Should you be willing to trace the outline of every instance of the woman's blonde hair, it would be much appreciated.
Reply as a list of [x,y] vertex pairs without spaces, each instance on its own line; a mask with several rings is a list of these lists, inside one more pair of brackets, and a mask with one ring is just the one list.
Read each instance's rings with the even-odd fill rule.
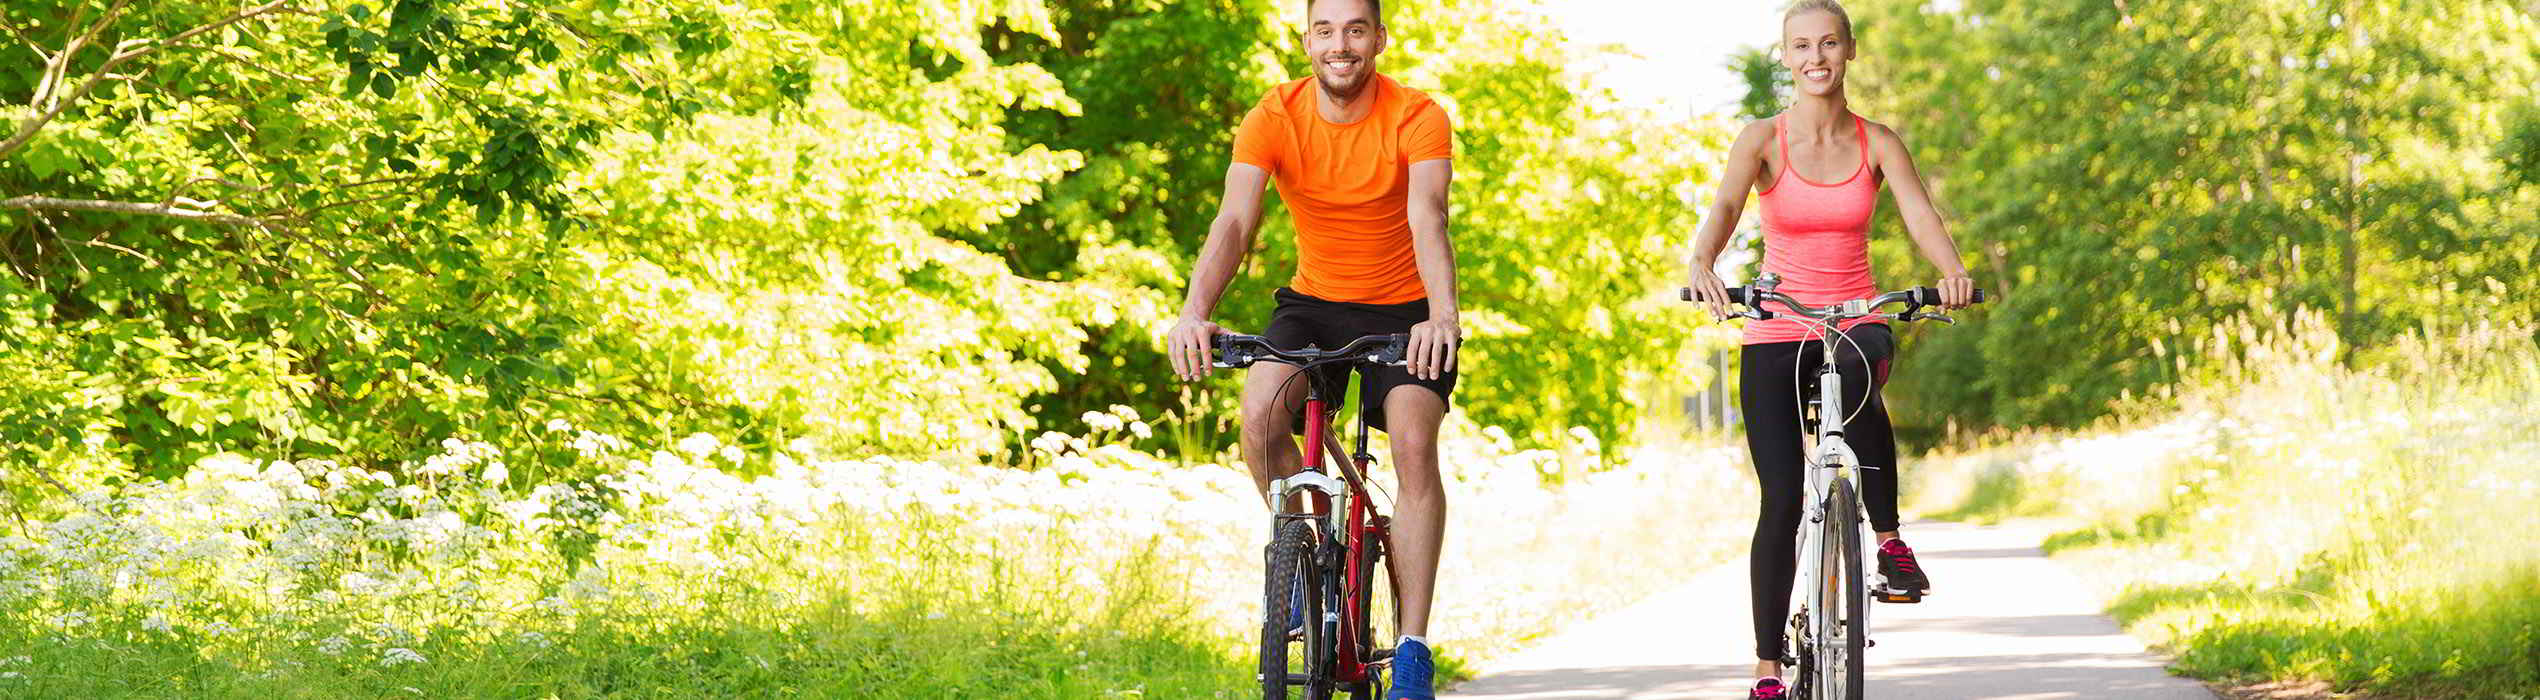
[[1838,0],[1795,0],[1785,12],[1785,24],[1791,19],[1809,12],[1825,12],[1834,15],[1839,21],[1842,27],[1843,35],[1847,38],[1853,37],[1852,24],[1847,13]]

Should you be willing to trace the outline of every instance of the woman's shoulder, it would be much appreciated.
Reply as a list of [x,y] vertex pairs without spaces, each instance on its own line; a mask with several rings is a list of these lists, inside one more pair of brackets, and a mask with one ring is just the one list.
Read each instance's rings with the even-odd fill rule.
[[1880,122],[1869,120],[1864,117],[1859,117],[1861,127],[1866,130],[1868,140],[1874,149],[1890,147],[1902,147],[1904,143],[1901,135],[1892,128]]
[[1749,121],[1740,130],[1733,144],[1733,149],[1744,150],[1760,150],[1773,143],[1778,115]]

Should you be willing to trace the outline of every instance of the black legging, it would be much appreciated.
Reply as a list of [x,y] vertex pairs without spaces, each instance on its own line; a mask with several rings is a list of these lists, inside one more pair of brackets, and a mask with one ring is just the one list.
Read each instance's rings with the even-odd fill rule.
[[[1761,488],[1758,519],[1751,545],[1750,578],[1758,659],[1780,660],[1796,563],[1796,536],[1802,515],[1805,486],[1802,412],[1806,399],[1798,391],[1810,383],[1824,360],[1819,340],[1746,345],[1741,352],[1741,390],[1745,429]],[[1894,333],[1883,324],[1865,324],[1845,333],[1852,342],[1837,341],[1838,367],[1845,388],[1843,413],[1852,415],[1846,426],[1846,441],[1864,466],[1880,468],[1861,470],[1866,510],[1876,532],[1897,530],[1897,452],[1890,419],[1877,393],[1895,348]]]

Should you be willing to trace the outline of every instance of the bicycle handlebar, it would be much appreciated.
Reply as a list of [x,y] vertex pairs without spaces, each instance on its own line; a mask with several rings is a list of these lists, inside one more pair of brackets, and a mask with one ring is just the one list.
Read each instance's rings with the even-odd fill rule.
[[1256,335],[1226,334],[1215,338],[1217,358],[1212,363],[1215,367],[1232,368],[1247,367],[1256,362],[1266,360],[1304,366],[1309,366],[1341,361],[1355,361],[1378,365],[1399,366],[1407,364],[1408,334],[1372,335],[1361,337],[1337,350],[1325,351],[1313,348],[1290,350],[1274,347],[1265,338]]
[[[1826,321],[1837,321],[1868,317],[1877,317],[1900,321],[1931,319],[1949,322],[1955,321],[1942,314],[1920,312],[1921,307],[1941,305],[1943,298],[1938,290],[1929,286],[1888,292],[1867,300],[1852,300],[1819,307],[1810,307],[1780,292],[1739,286],[1726,288],[1731,303],[1747,306],[1749,310],[1736,315],[1759,320],[1770,320],[1786,312]],[[1875,309],[1893,303],[1905,303],[1910,306],[1905,312],[1892,314],[1880,313]],[[1778,312],[1763,309],[1759,302],[1779,302],[1789,310]],[[1975,289],[1969,304],[1984,303],[1987,299],[1983,289]],[[1680,300],[1696,301],[1693,288],[1680,288]]]

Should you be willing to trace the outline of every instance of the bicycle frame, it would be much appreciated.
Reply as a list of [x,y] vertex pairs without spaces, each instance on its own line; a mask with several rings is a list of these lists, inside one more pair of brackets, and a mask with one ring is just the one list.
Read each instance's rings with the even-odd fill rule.
[[[1358,638],[1369,616],[1370,592],[1357,589],[1359,580],[1372,580],[1362,568],[1376,562],[1357,554],[1388,539],[1390,519],[1377,512],[1364,483],[1364,475],[1375,459],[1368,451],[1368,426],[1361,414],[1355,452],[1350,455],[1337,480],[1325,471],[1324,463],[1330,431],[1329,404],[1314,381],[1308,379],[1302,471],[1272,481],[1268,493],[1274,513],[1274,525],[1293,519],[1322,520],[1318,532],[1324,536],[1316,554],[1317,572],[1338,573],[1341,581],[1327,581],[1326,591],[1339,591],[1341,606],[1326,606],[1324,619],[1308,622],[1320,626],[1327,638],[1336,640],[1331,681],[1344,684],[1368,681],[1378,661],[1361,652],[1374,650],[1372,641]],[[1304,495],[1305,513],[1291,511],[1292,496]]]
[[[1817,374],[1818,395],[1811,403],[1818,415],[1813,455],[1804,466],[1806,493],[1799,536],[1797,577],[1792,592],[1815,592],[1821,584],[1819,567],[1807,563],[1824,561],[1824,548],[1828,546],[1808,524],[1819,523],[1835,514],[1827,512],[1835,479],[1849,480],[1854,494],[1863,493],[1857,456],[1844,440],[1843,379],[1838,369],[1837,335],[1820,342],[1823,358]],[[1811,609],[1814,601],[1805,594],[1792,608],[1798,612],[1794,618],[1810,621],[1787,638],[1793,646],[1815,647],[1816,652],[1808,662],[1817,665],[1829,664],[1823,632],[1841,623]],[[1871,561],[1873,542],[1860,501],[1853,503],[1852,523],[1860,533],[1854,541],[1863,543],[1863,561]],[[1856,614],[1868,615],[1866,608]]]

